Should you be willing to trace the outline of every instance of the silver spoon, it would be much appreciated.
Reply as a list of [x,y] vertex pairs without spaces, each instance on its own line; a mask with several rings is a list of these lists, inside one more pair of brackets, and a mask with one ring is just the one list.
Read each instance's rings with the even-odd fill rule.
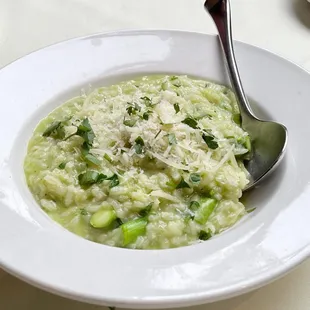
[[232,35],[231,19],[230,0],[206,0],[204,5],[206,10],[209,12],[217,27],[221,44],[226,60],[232,86],[235,92],[239,107],[241,116],[242,128],[249,133],[252,144],[252,155],[250,160],[244,163],[251,176],[251,179],[245,190],[252,188],[260,181],[274,170],[284,155],[287,143],[288,136],[286,127],[281,124],[274,122],[261,120],[254,116],[242,86],[234,54]]

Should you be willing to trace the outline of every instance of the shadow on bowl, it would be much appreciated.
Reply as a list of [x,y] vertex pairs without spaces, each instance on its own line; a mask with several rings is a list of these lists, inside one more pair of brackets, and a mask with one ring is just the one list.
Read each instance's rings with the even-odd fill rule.
[[309,29],[310,29],[310,4],[308,0],[293,0],[292,4],[294,13],[302,24]]

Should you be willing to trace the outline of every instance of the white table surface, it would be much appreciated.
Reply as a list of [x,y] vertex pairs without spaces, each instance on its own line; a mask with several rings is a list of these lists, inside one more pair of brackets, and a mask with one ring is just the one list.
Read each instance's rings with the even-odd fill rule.
[[[0,68],[28,53],[45,46],[71,38],[101,32],[123,29],[154,28],[164,29],[168,28],[211,33],[215,33],[215,29],[211,21],[202,8],[203,0],[0,0]],[[236,39],[267,49],[292,61],[310,71],[310,5],[304,0],[232,0],[234,33]],[[284,278],[254,292],[228,300],[212,304],[188,308],[192,310],[310,310],[310,261],[303,264]],[[0,309],[7,310],[53,310],[57,309],[76,310],[95,310],[103,307],[92,306],[72,301],[52,295],[30,286],[0,270]]]

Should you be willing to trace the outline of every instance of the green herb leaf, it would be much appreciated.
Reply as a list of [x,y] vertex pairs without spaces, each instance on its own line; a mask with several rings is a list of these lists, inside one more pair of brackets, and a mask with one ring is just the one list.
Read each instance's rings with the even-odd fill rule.
[[107,176],[101,173],[100,173],[97,179],[97,183],[101,183],[105,180],[107,180]]
[[85,141],[82,145],[82,147],[81,151],[83,159],[89,163],[98,166],[102,163],[101,162],[98,158],[93,155],[89,153],[90,149],[91,146],[86,142]]
[[91,145],[93,144],[93,141],[95,137],[95,135],[93,131],[88,131],[90,132],[80,132],[79,134],[84,140],[85,141]]
[[115,221],[115,228],[117,228],[122,225],[124,224],[122,220],[119,218],[118,217]]
[[119,180],[118,175],[115,174],[110,177],[106,179],[112,181],[110,182],[110,186],[108,187],[112,188],[119,185],[120,181]]
[[177,141],[174,133],[169,133],[168,136],[169,145],[173,145],[177,144]]
[[135,109],[133,108],[135,107],[130,106],[126,108],[127,113],[131,116],[131,115],[136,113]]
[[82,122],[78,127],[78,129],[76,133],[77,135],[81,136],[84,140],[86,142],[90,145],[92,145],[93,141],[95,137],[95,135],[93,131],[89,122],[88,118],[85,118]]
[[149,97],[145,96],[140,98],[142,101],[143,99],[144,104],[147,106],[151,106],[152,105],[152,101]]
[[96,183],[100,183],[104,180],[107,179],[107,176],[101,173],[99,173],[96,171],[89,170],[84,173],[80,174],[78,177],[79,184],[82,186],[88,186]]
[[191,201],[190,204],[189,208],[191,211],[195,211],[199,209],[200,207],[200,206],[199,202],[195,201]]
[[190,173],[190,178],[191,182],[195,184],[199,184],[201,180],[201,178],[200,174],[196,173],[192,173],[191,175]]
[[139,216],[143,217],[147,217],[150,213],[153,205],[153,203],[148,204],[144,209],[143,209],[139,212]]
[[43,132],[42,136],[48,137],[49,136],[58,129],[61,124],[61,122],[60,121],[56,121],[52,123],[51,123],[49,127]]
[[214,142],[214,137],[208,135],[207,136],[204,132],[202,136],[203,139],[210,149],[216,149],[218,148],[218,144],[215,140]]
[[135,101],[134,105],[134,109],[139,112],[141,111],[141,108]]
[[211,238],[212,236],[210,232],[209,231],[207,232],[203,230],[202,229],[199,233],[199,239],[205,241]]
[[124,119],[123,124],[128,127],[133,127],[136,123],[137,121],[133,119],[129,119],[131,120],[125,120]]
[[89,119],[87,118],[85,118],[79,126],[78,129],[81,131],[87,132],[92,131],[91,124],[90,126]]
[[176,103],[175,102],[174,107],[176,114],[180,111],[180,108],[178,103]]
[[83,173],[78,176],[78,178],[79,184],[83,186],[87,185],[91,185],[97,183],[98,179],[100,174],[96,171],[92,171],[90,170]]
[[207,135],[212,137],[215,138],[215,136],[213,134],[211,129],[203,129],[203,132]]
[[140,137],[142,136],[138,136],[135,140],[135,142],[138,144],[142,144],[140,145],[144,146],[144,140]]
[[194,220],[194,215],[193,215],[190,213],[186,213],[184,216],[184,222],[187,224],[190,220]]
[[143,140],[140,136],[136,138],[134,148],[136,153],[138,154],[142,154],[143,150],[144,142]]
[[176,80],[176,81],[172,83],[172,85],[178,88],[182,86],[180,81],[178,80]]
[[76,131],[75,133],[71,134],[68,136],[64,138],[64,142],[65,141],[78,134],[77,133]]
[[192,118],[188,117],[189,118],[186,118],[181,122],[189,126],[194,129],[197,129],[198,124],[196,120]]
[[183,178],[182,178],[180,182],[177,186],[176,189],[189,188],[191,187],[189,186],[188,183],[185,182]]
[[148,112],[144,112],[142,117],[144,120],[148,120],[149,118],[150,113],[151,115],[151,111],[146,111]]
[[252,208],[245,211],[248,213],[248,214],[253,212],[257,209],[256,208]]
[[[63,124],[61,123],[59,127],[51,134],[53,134],[55,138],[62,139],[64,139],[66,134],[64,128]],[[54,133],[55,131],[55,135]]]
[[81,150],[83,156],[87,155],[89,153],[90,149],[91,146],[86,142],[85,141],[82,145]]
[[136,154],[142,154],[143,152],[143,147],[139,144],[135,144],[134,147]]
[[84,216],[88,215],[88,212],[83,208],[80,209],[80,214]]
[[177,76],[171,76],[170,79],[170,81],[175,81],[171,84],[177,87],[180,87],[181,85],[180,80],[179,82],[179,77]]
[[136,114],[136,112],[140,112],[141,111],[141,107],[136,103],[134,103],[133,107],[130,102],[129,105],[130,103],[130,106],[126,108],[126,110],[129,115]]
[[61,169],[64,169],[66,165],[66,164],[67,163],[63,162],[58,166],[60,170]]

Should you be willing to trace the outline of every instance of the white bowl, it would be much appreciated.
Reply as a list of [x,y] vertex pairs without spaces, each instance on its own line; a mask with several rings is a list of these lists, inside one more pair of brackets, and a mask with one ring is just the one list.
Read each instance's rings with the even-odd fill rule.
[[66,297],[103,305],[137,308],[163,308],[192,305],[224,299],[256,288],[286,273],[309,255],[310,233],[309,146],[310,120],[310,75],[298,67],[266,51],[236,41],[236,54],[245,88],[250,98],[259,105],[252,104],[258,116],[275,119],[285,124],[289,132],[289,145],[285,160],[274,175],[251,193],[247,199],[248,206],[258,208],[232,229],[202,244],[177,249],[140,251],[108,247],[85,240],[69,232],[51,220],[36,204],[26,185],[23,170],[23,164],[27,143],[36,125],[48,112],[67,99],[76,95],[90,83],[94,86],[113,83],[125,79],[129,76],[151,73],[181,73],[227,83],[227,76],[217,38],[202,34],[171,31],[130,31],[108,34],[102,34],[68,41],[35,52],[11,64],[0,71],[0,99],[2,114],[0,125],[0,264],[5,270],[34,285]]

